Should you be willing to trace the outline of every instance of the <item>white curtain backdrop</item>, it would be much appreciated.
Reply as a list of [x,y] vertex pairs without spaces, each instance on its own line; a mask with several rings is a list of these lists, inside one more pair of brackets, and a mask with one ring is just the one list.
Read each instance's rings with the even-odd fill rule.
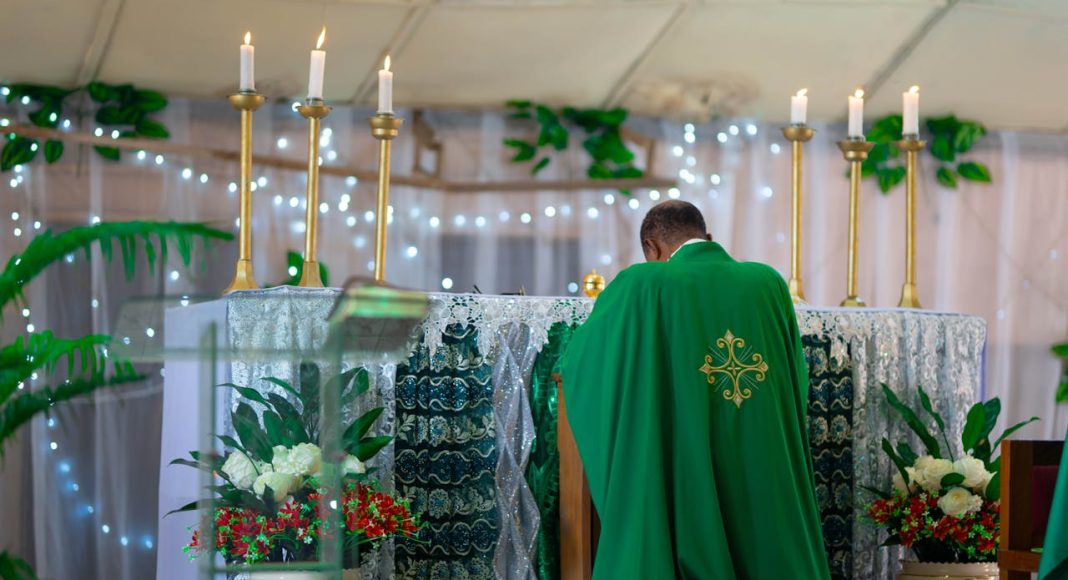
[[[401,286],[427,290],[514,292],[545,295],[575,295],[582,276],[595,267],[608,278],[642,257],[636,234],[644,212],[658,200],[676,195],[703,208],[711,232],[736,258],[766,262],[789,275],[790,149],[777,128],[746,120],[723,120],[697,127],[638,118],[630,127],[654,139],[651,174],[679,178],[678,191],[636,191],[629,197],[616,191],[451,194],[395,186],[386,279]],[[987,137],[971,157],[989,164],[995,181],[990,185],[965,183],[955,192],[938,187],[926,157],[918,190],[919,295],[927,308],[980,315],[989,322],[986,397],[1001,397],[1006,421],[1040,415],[1044,421],[1019,435],[1031,438],[1062,438],[1068,423],[1068,406],[1053,406],[1053,392],[1063,370],[1048,347],[1068,337],[1068,238],[1068,137],[998,132]],[[156,490],[159,455],[161,384],[157,367],[147,367],[151,381],[65,406],[21,435],[2,465],[0,546],[10,546],[35,563],[42,578],[145,579],[155,571]],[[21,249],[38,227],[61,229],[94,220],[163,219],[208,221],[233,230],[238,196],[229,190],[237,166],[219,161],[126,153],[122,164],[108,163],[86,148],[70,147],[62,162],[50,167],[38,161],[0,181],[0,242],[7,253]],[[66,336],[114,331],[122,309],[135,295],[215,295],[230,281],[237,244],[217,244],[188,271],[173,263],[151,276],[144,267],[133,284],[124,281],[120,266],[78,256],[48,272],[30,291],[31,313],[4,312],[4,336],[16,336],[28,323]],[[847,182],[844,163],[833,141],[844,132],[837,126],[817,126],[817,135],[805,150],[804,278],[807,297],[814,305],[836,305],[845,295]],[[427,112],[424,117],[442,145],[441,177],[465,181],[523,180],[529,168],[510,164],[504,137],[530,136],[530,129],[495,112]],[[332,286],[352,275],[369,275],[372,257],[374,184],[338,177],[322,178],[319,259],[329,267]],[[254,166],[256,179],[253,236],[255,275],[262,285],[287,280],[285,251],[303,248],[304,174]],[[904,271],[904,189],[884,196],[865,180],[861,211],[860,290],[870,305],[895,307]],[[176,142],[237,149],[238,115],[225,103],[176,100],[161,115]],[[337,107],[324,122],[323,164],[374,168],[377,146],[366,125],[367,110]],[[262,108],[255,118],[255,153],[304,158],[306,123],[283,101]],[[401,112],[409,121],[394,144],[394,173],[411,175],[416,161],[410,110]],[[585,154],[577,150],[553,161],[540,178],[577,180],[585,175]],[[26,111],[11,107],[0,116],[24,120]]]

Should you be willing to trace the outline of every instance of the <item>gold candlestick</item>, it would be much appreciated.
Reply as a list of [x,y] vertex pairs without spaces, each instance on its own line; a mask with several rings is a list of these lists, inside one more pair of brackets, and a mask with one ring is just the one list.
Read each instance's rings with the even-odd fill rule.
[[850,164],[849,224],[848,231],[848,262],[847,297],[841,302],[841,306],[850,307],[862,307],[866,305],[863,299],[858,296],[858,275],[857,270],[859,222],[859,194],[862,169],[862,162],[866,159],[874,144],[862,138],[852,138],[837,142],[844,157]]
[[317,259],[317,228],[319,181],[319,144],[321,119],[326,117],[332,109],[318,99],[308,99],[305,104],[298,107],[298,112],[309,121],[308,145],[309,149],[306,198],[306,223],[304,257],[301,278],[297,286],[301,287],[322,288],[323,284]]
[[390,176],[391,140],[397,136],[403,120],[389,113],[379,113],[369,118],[369,123],[374,137],[380,141],[375,242],[374,280],[378,282],[384,282],[386,255]]
[[792,143],[792,235],[791,276],[788,284],[790,294],[795,304],[806,304],[801,276],[802,232],[802,180],[803,144],[811,139],[815,133],[814,129],[798,123],[782,129],[783,136]]
[[256,289],[260,287],[254,279],[251,255],[251,168],[252,146],[252,113],[262,106],[266,98],[252,91],[244,91],[230,96],[229,100],[233,107],[240,111],[241,125],[240,161],[239,169],[240,181],[239,208],[239,255],[236,264],[234,277],[224,292],[227,294],[237,290]]
[[902,290],[899,307],[906,308],[922,308],[918,296],[918,291],[916,283],[916,244],[915,233],[917,153],[925,147],[926,142],[919,139],[917,135],[905,135],[902,140],[896,142],[895,146],[906,155],[906,278]]

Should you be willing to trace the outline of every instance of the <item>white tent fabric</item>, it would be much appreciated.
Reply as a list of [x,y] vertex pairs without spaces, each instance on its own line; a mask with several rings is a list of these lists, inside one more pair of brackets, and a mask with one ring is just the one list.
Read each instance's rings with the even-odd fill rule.
[[[936,184],[929,158],[923,162],[919,194],[919,287],[925,307],[981,315],[990,322],[986,395],[1002,397],[1005,421],[1040,415],[1044,421],[1020,434],[1035,438],[1061,438],[1068,423],[1068,406],[1053,406],[1053,392],[1063,370],[1048,346],[1068,337],[1068,275],[1062,263],[1068,258],[1068,137],[998,132],[987,137],[972,156],[991,166],[993,185],[965,184],[957,191],[945,191]],[[10,450],[0,475],[4,496],[21,498],[17,505],[4,501],[0,545],[15,547],[35,563],[42,578],[147,578],[155,568],[156,491],[159,451],[161,381],[156,377],[139,386],[57,408],[53,422],[39,421]],[[574,294],[583,275],[594,267],[609,278],[641,257],[636,233],[645,210],[674,191],[636,191],[629,197],[615,191],[508,193],[450,193],[394,187],[387,277],[393,284],[427,290],[510,292],[523,287],[530,294]],[[119,165],[104,161],[91,151],[72,147],[57,166],[37,162],[5,177],[0,240],[8,252],[21,248],[35,231],[103,220],[148,219],[205,220],[233,229],[237,195],[227,191],[237,167],[219,162],[127,154]],[[678,196],[703,208],[712,235],[739,259],[764,261],[789,274],[790,149],[775,126],[729,119],[695,127],[690,139],[683,124],[636,119],[631,127],[656,139],[651,174],[679,177]],[[124,283],[120,266],[78,256],[58,266],[32,287],[30,317],[5,312],[5,336],[14,336],[28,323],[70,336],[91,332],[113,332],[121,309],[136,295],[217,293],[231,277],[237,246],[217,244],[190,272],[174,264],[150,276],[144,268],[133,284]],[[804,276],[807,295],[814,305],[836,305],[845,295],[847,183],[842,158],[832,140],[844,132],[837,126],[817,126],[818,133],[806,150]],[[443,146],[442,177],[466,181],[521,180],[530,169],[510,164],[502,139],[531,132],[497,112],[427,112],[425,117]],[[372,257],[374,184],[331,177],[322,179],[319,256],[335,285],[350,275],[368,275]],[[255,167],[254,250],[255,274],[262,284],[286,280],[285,251],[301,249],[305,177],[300,173]],[[871,306],[896,306],[904,271],[904,195],[900,188],[885,197],[865,180],[861,215],[860,290]],[[237,148],[237,115],[225,103],[177,100],[161,115],[177,142]],[[377,149],[366,125],[367,110],[338,107],[325,121],[324,163],[373,168]],[[286,103],[273,103],[256,114],[256,153],[303,158],[306,124]],[[578,146],[551,164],[540,178],[583,178],[586,161]],[[409,124],[395,143],[394,171],[410,175],[416,151]]]

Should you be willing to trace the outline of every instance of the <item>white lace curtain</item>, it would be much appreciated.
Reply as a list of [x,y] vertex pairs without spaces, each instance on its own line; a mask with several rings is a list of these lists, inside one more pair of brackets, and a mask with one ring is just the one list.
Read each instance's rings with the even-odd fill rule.
[[[656,201],[676,194],[702,207],[713,235],[738,259],[764,261],[789,274],[789,149],[777,128],[740,119],[690,127],[681,124],[638,119],[633,128],[656,139],[651,174],[680,178],[678,191],[637,191],[631,198],[615,191],[451,193],[395,186],[386,278],[398,285],[427,290],[515,292],[546,295],[575,293],[582,276],[594,267],[609,278],[641,257],[636,235],[642,216]],[[1063,263],[1068,257],[1068,137],[998,132],[987,137],[972,156],[990,165],[993,185],[964,184],[959,191],[946,191],[935,183],[929,159],[924,162],[919,194],[919,287],[925,307],[981,315],[990,322],[986,395],[1002,397],[1007,420],[1040,415],[1044,422],[1026,432],[1028,437],[1060,438],[1068,424],[1068,406],[1053,407],[1053,391],[1062,371],[1048,346],[1068,337],[1068,281]],[[147,578],[155,568],[156,493],[159,458],[160,380],[153,366],[153,378],[141,385],[70,404],[23,432],[2,465],[0,546],[11,547],[35,563],[43,578]],[[220,161],[128,153],[121,164],[108,163],[89,150],[72,147],[54,167],[37,162],[0,181],[0,241],[9,252],[22,248],[37,227],[58,229],[103,220],[152,219],[200,220],[233,230],[237,195],[229,190],[237,167]],[[188,271],[173,263],[151,276],[144,267],[134,283],[124,282],[120,267],[78,257],[53,269],[31,288],[29,317],[6,311],[3,335],[13,338],[29,324],[68,336],[112,331],[122,308],[138,295],[211,295],[226,286],[232,273],[237,246],[218,244]],[[835,141],[842,128],[821,126],[806,150],[804,288],[813,305],[837,305],[845,293],[847,180]],[[511,124],[501,113],[428,112],[425,118],[442,145],[442,177],[466,182],[524,179],[529,168],[511,165],[502,138],[528,135],[529,127]],[[323,177],[318,259],[329,267],[334,286],[350,275],[368,275],[372,257],[374,184],[338,177]],[[285,252],[302,248],[305,177],[302,173],[255,167],[254,256],[256,278],[263,284],[287,280]],[[866,180],[861,215],[860,290],[870,305],[896,306],[903,275],[904,191],[883,196]],[[162,115],[176,142],[227,148],[238,146],[238,118],[225,102],[174,101]],[[367,110],[337,107],[325,121],[324,164],[373,168],[377,148],[366,127]],[[256,114],[255,152],[303,159],[306,124],[286,103],[275,103]],[[585,156],[575,147],[544,170],[541,179],[577,179],[585,176]],[[394,144],[396,173],[412,173],[415,151],[410,121]],[[0,115],[24,119],[25,112],[9,108]]]

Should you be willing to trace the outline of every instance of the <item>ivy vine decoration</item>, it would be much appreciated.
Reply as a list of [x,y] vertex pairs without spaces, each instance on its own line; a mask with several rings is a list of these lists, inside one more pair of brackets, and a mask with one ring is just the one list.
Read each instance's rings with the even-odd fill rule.
[[[582,145],[592,160],[587,169],[587,176],[591,179],[631,179],[643,177],[645,172],[634,165],[635,154],[628,148],[622,136],[621,128],[628,116],[628,110],[621,108],[606,110],[591,108],[581,109],[566,107],[558,110],[526,100],[507,101],[507,107],[512,110],[511,118],[536,122],[539,128],[538,135],[534,141],[510,138],[503,141],[504,145],[516,149],[511,161],[515,163],[526,163],[538,158],[531,169],[531,175],[537,175],[551,163],[553,151],[560,152],[567,150],[571,141],[571,129],[577,127],[585,133]],[[624,194],[629,194],[629,190],[621,190]]]
[[[957,187],[959,178],[975,182],[988,183],[992,181],[989,169],[982,163],[958,159],[961,155],[967,153],[987,132],[986,128],[978,122],[959,119],[953,115],[942,117],[926,118],[924,123],[928,133],[928,144],[927,149],[937,162],[936,178],[942,186],[952,189]],[[876,177],[881,192],[887,193],[905,178],[906,170],[902,156],[893,143],[902,138],[902,115],[890,115],[876,120],[868,133],[868,140],[876,144],[862,165],[862,177]]]
[[[94,81],[83,87],[67,89],[52,86],[29,84],[15,84],[8,87],[7,102],[28,98],[37,108],[28,115],[30,122],[39,127],[50,129],[57,129],[69,97],[84,92],[96,106],[94,117],[97,124],[109,133],[119,130],[119,138],[139,137],[165,139],[169,137],[169,132],[164,125],[149,116],[164,109],[168,103],[164,96],[156,91],[140,89],[130,84],[112,85]],[[9,133],[0,156],[0,172],[6,172],[19,165],[31,162],[41,148],[38,140]],[[43,151],[46,162],[50,164],[59,160],[64,152],[64,145],[61,140],[45,140]],[[101,156],[113,161],[120,160],[120,150],[113,147],[93,146]]]

